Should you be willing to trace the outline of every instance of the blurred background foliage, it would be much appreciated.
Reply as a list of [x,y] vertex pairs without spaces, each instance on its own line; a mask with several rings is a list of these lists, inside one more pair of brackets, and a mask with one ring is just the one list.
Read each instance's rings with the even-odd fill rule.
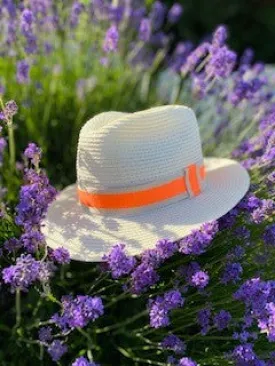
[[[275,62],[275,0],[178,0],[177,2],[183,5],[184,11],[181,21],[175,26],[176,39],[187,39],[196,43],[212,32],[216,25],[222,23],[228,26],[230,34],[229,45],[239,53],[248,47],[254,48],[256,59],[270,63]],[[163,1],[170,7],[176,1],[170,0]],[[149,4],[154,1],[150,0]]]

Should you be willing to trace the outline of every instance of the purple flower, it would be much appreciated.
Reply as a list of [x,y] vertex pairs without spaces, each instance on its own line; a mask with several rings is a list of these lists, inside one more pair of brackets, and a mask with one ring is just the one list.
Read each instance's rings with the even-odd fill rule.
[[40,148],[34,143],[29,143],[28,147],[26,148],[24,152],[24,156],[29,159],[31,159],[32,164],[36,165],[37,166],[41,159],[42,152],[41,148]]
[[7,252],[11,253],[22,247],[22,243],[16,238],[11,238],[7,240],[6,240],[3,245],[6,251],[9,251]]
[[28,9],[24,9],[21,16],[21,25],[20,23],[21,32],[24,36],[26,40],[25,52],[30,53],[35,53],[37,49],[37,41],[36,37],[33,33],[32,27],[33,19],[33,15],[32,11]]
[[74,1],[72,6],[70,20],[70,24],[72,28],[76,27],[78,25],[79,19],[80,14],[81,14],[84,9],[84,4],[78,1]]
[[202,99],[206,94],[207,87],[207,83],[206,79],[205,74],[202,73],[202,74],[193,75],[192,80],[192,90],[194,94],[198,99]]
[[14,1],[12,0],[5,0],[4,2],[3,0],[3,5],[6,9],[8,13],[11,18],[16,16],[16,6]]
[[192,285],[192,276],[197,272],[201,270],[199,263],[192,261],[186,265],[180,266],[178,272],[180,276],[184,276],[186,280],[186,282],[190,285]]
[[93,362],[88,361],[87,358],[83,357],[81,357],[77,358],[73,363],[72,366],[98,366],[100,365]]
[[9,100],[5,105],[4,110],[0,112],[0,119],[8,123],[12,120],[13,116],[18,112],[18,107],[15,101],[13,100]]
[[119,5],[115,5],[111,4],[109,7],[109,19],[111,22],[115,22],[117,24],[121,22],[123,18],[124,14],[125,7]]
[[249,239],[250,237],[250,233],[249,229],[245,228],[247,227],[241,226],[237,228],[236,227],[235,233],[239,239],[239,237],[242,239]]
[[208,332],[210,328],[211,314],[211,309],[209,308],[205,308],[203,309],[198,311],[197,318],[197,322],[201,327],[201,333],[202,335],[206,335]]
[[52,43],[46,41],[44,44],[44,50],[46,54],[50,54],[53,50],[54,48]]
[[184,254],[188,254],[199,255],[205,252],[206,248],[209,246],[218,230],[218,225],[216,221],[213,221],[215,222],[204,224],[200,229],[196,230],[193,230],[190,235],[189,235],[180,241],[179,248],[179,252],[183,253]]
[[265,307],[266,313],[260,321],[258,325],[261,330],[261,332],[265,332],[267,333],[267,337],[270,342],[275,342],[275,302],[267,302],[266,306]]
[[21,20],[25,23],[30,26],[32,24],[33,20],[33,14],[31,10],[29,9],[24,9],[21,16]]
[[149,309],[150,323],[151,327],[156,328],[165,327],[169,325],[170,323],[169,315],[169,311],[183,306],[184,300],[181,294],[178,290],[171,290],[167,292],[162,296],[157,296],[155,300],[149,299]]
[[275,171],[274,171],[270,173],[267,177],[268,182],[274,184],[275,184]]
[[235,224],[238,213],[238,211],[235,207],[234,209],[230,210],[227,214],[223,216],[218,220],[219,224],[219,228],[222,229],[226,229],[230,228]]
[[12,290],[19,289],[24,290],[22,291],[27,291],[29,286],[33,284],[38,278],[41,265],[39,261],[37,261],[29,254],[25,255],[23,254],[16,259],[16,264],[5,268],[2,271],[2,275],[4,283],[9,284]]
[[177,250],[177,246],[176,242],[173,241],[168,239],[161,239],[157,241],[156,246],[156,250],[160,258],[162,258],[163,261],[171,257]]
[[271,246],[275,246],[275,224],[271,224],[265,228],[265,231],[263,235],[263,239],[265,244]]
[[[253,345],[251,344],[245,344],[235,347],[235,348],[232,353],[232,358],[236,361],[237,365],[238,366],[242,366],[247,365],[252,362],[254,362],[256,361],[257,357],[253,349]],[[256,365],[255,363],[253,364]]]
[[112,25],[107,31],[105,37],[104,43],[103,46],[103,50],[107,53],[114,52],[117,50],[119,38],[119,33],[117,28],[116,25]]
[[18,111],[18,107],[15,101],[13,100],[9,100],[5,105],[4,113],[6,118],[7,119],[11,119]]
[[142,263],[145,264],[152,266],[153,268],[157,268],[159,267],[161,263],[165,262],[165,260],[170,258],[177,250],[177,243],[172,241],[168,239],[162,239],[158,240],[154,249],[150,249],[146,250],[142,253]]
[[157,297],[155,300],[149,303],[150,326],[154,328],[167,327],[170,323],[169,315],[168,313],[168,309],[166,309],[165,304],[162,297]]
[[17,214],[15,220],[17,225],[21,225],[28,231],[32,230],[33,227],[39,225],[45,214],[49,205],[55,197],[57,192],[56,192],[55,188],[50,185],[47,176],[42,172],[38,173],[33,170],[28,170],[25,175],[25,179],[28,183],[21,187],[19,197],[19,203],[16,208]]
[[240,64],[243,65],[250,65],[252,61],[254,56],[254,52],[253,49],[249,48],[248,48],[246,49],[245,49],[240,59]]
[[267,149],[262,157],[262,159],[263,163],[268,164],[273,164],[274,167],[275,163],[274,165],[275,155],[275,147],[271,147],[267,148]]
[[223,46],[219,48],[214,47],[210,48],[210,53],[211,57],[205,69],[207,75],[210,76],[216,76],[221,78],[228,77],[232,71],[235,65],[236,59],[236,53],[230,50],[225,46]]
[[251,307],[254,309],[260,305],[262,308],[262,303],[264,307],[268,299],[272,289],[275,285],[275,282],[270,281],[268,282],[261,281],[260,278],[252,278],[243,283],[234,295],[235,299],[242,301],[248,306],[246,307]]
[[162,348],[174,351],[176,354],[180,354],[184,353],[186,349],[186,345],[185,344],[180,338],[173,334],[171,334],[167,336],[162,340],[161,345]]
[[48,326],[47,327],[43,327],[39,329],[39,333],[38,336],[40,341],[43,342],[47,342],[52,340],[52,328]]
[[192,285],[193,285],[199,288],[204,288],[208,285],[209,281],[209,275],[204,271],[198,271],[194,273],[191,280]]
[[6,139],[4,137],[0,137],[0,166],[2,165],[3,159],[3,154],[7,145]]
[[29,75],[30,67],[27,61],[25,60],[21,60],[17,62],[17,82],[20,84],[28,84],[30,80]]
[[155,284],[156,284],[159,279],[159,277],[157,273],[153,267],[149,264],[145,263],[142,263],[132,272],[131,277],[132,287],[132,292],[136,294],[141,294],[141,293],[146,291],[149,287]]
[[179,361],[179,366],[197,366],[197,363],[191,359],[186,357],[182,358]]
[[179,290],[170,290],[164,294],[164,302],[167,309],[169,310],[177,308],[182,307],[184,303],[184,300]]
[[2,84],[0,84],[0,95],[3,95],[5,92],[5,86]]
[[70,263],[70,255],[69,251],[65,248],[64,247],[60,247],[58,248],[53,250],[49,255],[52,260],[59,264],[66,264]]
[[152,22],[152,26],[154,30],[158,30],[162,27],[166,13],[167,9],[165,5],[158,0],[153,3],[150,15],[150,18]]
[[222,310],[214,316],[214,324],[217,328],[218,330],[222,330],[227,328],[232,318],[231,314],[228,311]]
[[146,18],[143,18],[141,21],[139,29],[139,39],[145,42],[149,41],[151,34],[151,23],[150,19]]
[[192,71],[197,67],[199,63],[207,54],[209,50],[210,44],[206,42],[205,42],[200,45],[193,51],[191,52],[187,58],[185,63],[182,65],[181,72],[184,75]]
[[38,276],[38,280],[42,283],[45,283],[49,281],[50,277],[52,277],[56,268],[56,266],[50,261],[46,261],[48,262],[40,262],[40,268]]
[[136,262],[135,258],[131,256],[127,256],[125,252],[125,244],[119,244],[112,247],[111,252],[107,255],[103,255],[103,260],[107,260],[108,268],[111,272],[114,279],[119,278],[130,273],[134,268],[136,264]]
[[28,231],[21,236],[21,240],[24,247],[27,251],[27,252],[32,253],[36,252],[39,248],[40,246],[44,245],[44,236],[41,232],[37,231]]
[[187,42],[179,42],[175,48],[175,49],[169,62],[169,67],[170,65],[171,69],[175,71],[175,72],[179,72],[186,59],[193,47],[193,46],[192,42]]
[[[36,16],[41,18],[46,17],[46,16],[49,12],[52,6],[52,1],[50,0],[30,0],[30,6],[33,12]],[[42,23],[43,25],[43,21],[42,19]]]
[[158,31],[158,32],[152,34],[150,38],[150,41],[151,45],[157,48],[161,48],[166,46],[169,40],[168,39],[167,35],[162,31]]
[[178,22],[183,12],[183,8],[181,4],[177,3],[175,3],[171,8],[168,13],[168,21],[170,24],[174,24]]
[[240,204],[239,204],[241,208],[248,210],[249,212],[253,212],[253,210],[261,207],[261,200],[253,194],[251,194],[247,196],[242,200]]
[[263,77],[253,76],[248,77],[246,73],[244,74],[240,72],[238,76],[236,77],[235,77],[233,90],[228,95],[228,100],[235,106],[237,106],[241,101],[246,99],[248,100],[252,100],[262,88],[266,83],[265,79]]
[[243,331],[239,333],[235,332],[233,334],[233,339],[238,340],[243,343],[246,343],[250,338],[253,339],[257,339],[257,335],[256,333],[252,334],[254,333],[250,333],[247,331]]
[[225,45],[224,44],[227,38],[227,29],[224,25],[220,25],[215,31],[213,35],[213,39],[212,42],[213,46],[217,47],[221,47]]
[[17,24],[14,19],[10,19],[7,24],[7,28],[6,43],[8,46],[12,46],[15,42],[16,40],[16,36]]
[[94,322],[97,318],[103,315],[104,309],[102,301],[100,297],[94,297],[79,295],[72,299],[72,296],[63,296],[61,300],[63,309],[62,311],[62,315],[57,314],[57,313],[53,315],[52,320],[64,331],[69,329],[73,329],[78,327],[82,328],[86,326],[90,321]]
[[166,363],[169,365],[176,365],[177,363],[177,361],[175,357],[170,355],[170,356],[167,357],[167,359]]
[[243,269],[240,263],[227,263],[225,267],[224,271],[221,277],[221,282],[224,284],[231,282],[235,283],[240,280],[241,276],[243,272]]
[[68,347],[59,340],[55,340],[48,346],[47,350],[51,357],[53,361],[57,362],[58,361],[59,361],[62,356],[67,352],[68,348]]
[[260,201],[260,207],[259,207],[252,211],[251,216],[252,221],[257,224],[258,224],[265,220],[268,215],[272,215],[274,212],[275,205],[273,200],[267,199],[269,200],[264,200]]
[[142,263],[148,265],[149,265],[154,268],[158,268],[163,261],[156,249],[156,248],[152,249],[148,249],[142,252],[141,257]]

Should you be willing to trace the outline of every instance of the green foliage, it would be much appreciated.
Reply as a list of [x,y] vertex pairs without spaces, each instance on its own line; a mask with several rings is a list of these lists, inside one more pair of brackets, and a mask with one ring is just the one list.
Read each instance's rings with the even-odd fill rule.
[[19,236],[20,232],[19,228],[15,225],[14,220],[13,220],[8,216],[1,218],[0,223],[0,247],[6,240],[10,238]]

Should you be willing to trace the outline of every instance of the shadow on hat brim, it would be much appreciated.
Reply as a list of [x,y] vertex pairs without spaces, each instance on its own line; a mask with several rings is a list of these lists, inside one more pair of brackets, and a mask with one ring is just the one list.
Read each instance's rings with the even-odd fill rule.
[[191,199],[183,199],[160,208],[129,216],[124,216],[113,214],[104,215],[92,214],[88,208],[82,205],[78,201],[76,184],[67,187],[58,194],[57,198],[50,206],[46,218],[43,223],[42,231],[46,238],[47,245],[53,249],[62,246],[69,250],[72,259],[89,262],[101,262],[103,255],[108,253],[113,245],[120,243],[125,243],[128,254],[137,255],[143,251],[154,247],[158,239],[167,238],[178,240],[190,234],[191,230],[198,228],[204,223],[220,218],[233,208],[243,197],[249,188],[250,180],[248,173],[240,164],[233,160],[216,158],[204,158],[207,176],[206,188],[200,195]]

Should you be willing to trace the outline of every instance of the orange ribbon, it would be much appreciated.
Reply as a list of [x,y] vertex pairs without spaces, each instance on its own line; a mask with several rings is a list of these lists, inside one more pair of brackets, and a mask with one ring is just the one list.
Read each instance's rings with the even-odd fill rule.
[[[108,209],[113,209],[134,208],[148,205],[163,201],[184,193],[187,193],[190,189],[193,196],[196,196],[201,193],[200,181],[197,174],[197,166],[194,164],[187,166],[187,172],[186,177],[182,176],[162,185],[142,190],[123,193],[91,193],[78,189],[78,196],[81,204],[90,207]],[[205,179],[205,166],[200,166],[198,170],[201,180]],[[186,179],[188,179],[188,186],[186,183]]]

